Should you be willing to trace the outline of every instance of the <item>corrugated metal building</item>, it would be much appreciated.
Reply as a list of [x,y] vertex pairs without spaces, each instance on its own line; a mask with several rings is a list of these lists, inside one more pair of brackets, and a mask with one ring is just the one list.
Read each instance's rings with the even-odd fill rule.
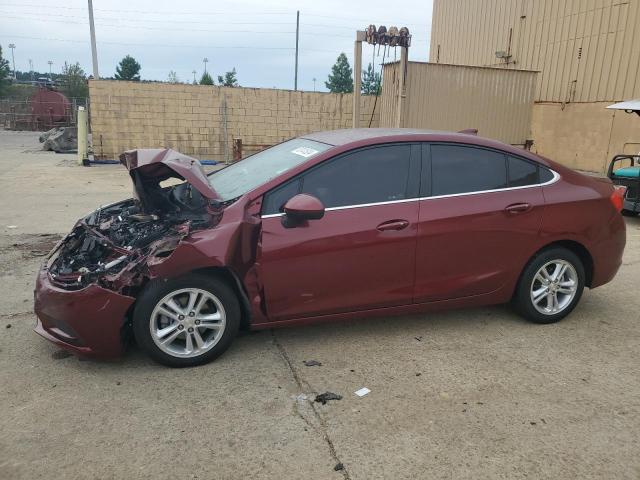
[[[537,72],[518,70],[502,71],[490,68],[438,64],[418,62],[408,62],[406,76],[404,94],[405,101],[402,102],[400,126],[405,127],[448,130],[455,131],[470,128],[478,128],[482,135],[516,145],[524,145],[529,136]],[[400,86],[399,62],[384,65],[383,91],[381,97],[380,126],[395,127],[398,104],[398,90]]]
[[532,129],[535,150],[575,167],[602,172],[611,154],[622,152],[636,152],[640,150],[640,126],[636,118],[624,117],[624,113],[604,110],[607,103],[640,97],[640,0],[434,0],[430,55],[430,62],[536,70],[540,72],[537,81]]

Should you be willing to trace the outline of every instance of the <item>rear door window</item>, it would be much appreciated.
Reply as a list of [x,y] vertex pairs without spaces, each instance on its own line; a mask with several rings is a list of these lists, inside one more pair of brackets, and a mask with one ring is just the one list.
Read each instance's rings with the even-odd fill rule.
[[436,145],[431,145],[431,170],[432,186],[431,195],[436,196],[468,193],[506,188],[508,185],[505,155],[495,151],[467,146],[449,145]]

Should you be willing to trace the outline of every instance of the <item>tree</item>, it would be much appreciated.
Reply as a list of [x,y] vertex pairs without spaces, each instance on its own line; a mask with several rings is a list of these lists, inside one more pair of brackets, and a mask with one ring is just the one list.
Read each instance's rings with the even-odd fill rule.
[[352,69],[349,64],[345,54],[341,53],[338,57],[336,62],[332,68],[332,72],[328,77],[328,81],[325,82],[325,86],[333,93],[349,93],[353,91],[353,84]]
[[374,69],[372,63],[369,63],[367,69],[362,71],[363,75],[362,79],[361,92],[364,95],[379,95],[381,92],[381,77],[380,73],[374,73]]
[[202,85],[214,85],[214,83],[213,79],[209,73],[208,72],[204,72],[201,78],[199,83]]
[[4,95],[5,91],[9,84],[9,80],[8,80],[10,73],[9,64],[8,60],[4,59],[2,55],[2,48],[0,45],[0,96]]
[[174,84],[180,83],[180,81],[175,71],[171,70],[168,75],[168,82]]
[[116,69],[115,79],[120,80],[126,80],[139,81],[140,77],[139,73],[141,68],[141,66],[134,58],[127,54],[120,62]]
[[236,71],[235,67],[230,71],[226,72],[224,76],[219,75],[218,78],[219,85],[227,87],[238,87],[239,85],[236,76]]
[[71,98],[76,97],[88,97],[88,87],[85,73],[78,63],[72,64],[65,62],[62,73],[62,87],[61,89],[66,96]]

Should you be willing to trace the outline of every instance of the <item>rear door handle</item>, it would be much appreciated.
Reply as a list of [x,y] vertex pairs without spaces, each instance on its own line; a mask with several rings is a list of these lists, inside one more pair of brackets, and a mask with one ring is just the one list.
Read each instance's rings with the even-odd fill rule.
[[520,213],[528,211],[531,209],[531,205],[528,203],[515,203],[505,207],[505,211],[512,214]]
[[377,230],[382,231],[388,231],[393,230],[397,231],[402,230],[408,226],[409,222],[406,220],[391,220],[382,223],[377,226]]

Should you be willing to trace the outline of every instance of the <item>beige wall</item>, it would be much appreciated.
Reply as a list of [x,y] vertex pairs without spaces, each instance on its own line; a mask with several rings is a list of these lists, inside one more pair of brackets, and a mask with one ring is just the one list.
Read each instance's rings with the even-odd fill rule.
[[[506,143],[523,145],[529,139],[534,92],[537,73],[526,71],[427,63],[408,62],[405,95],[402,105],[401,126],[406,127],[456,131],[469,128],[477,128],[480,135],[500,140]],[[380,121],[381,126],[394,127],[397,111],[397,98],[399,86],[398,63],[384,65],[383,91],[381,100]]]
[[533,107],[532,135],[534,140],[533,151],[573,168],[601,173],[605,172],[609,162],[614,155],[620,153],[630,153],[637,154],[640,150],[640,117],[617,110],[609,110],[605,108],[610,102],[586,103],[568,104],[563,109],[560,103],[538,103]]
[[[430,61],[435,62],[523,69],[540,71],[536,93],[537,101],[576,102],[617,101],[640,97],[640,0],[434,0],[433,21],[430,48]],[[508,51],[511,31],[511,58],[508,64],[496,58],[495,51]]]
[[[269,89],[235,88],[181,84],[171,84],[94,80],[89,82],[91,122],[94,152],[105,158],[114,158],[124,150],[136,148],[167,147],[201,158],[225,160],[225,123],[228,153],[232,148],[232,137],[241,137],[244,144],[274,144],[286,139],[318,130],[352,128],[352,95],[305,92]],[[374,101],[374,97],[361,97],[361,126],[368,126]],[[378,126],[376,116],[371,126]],[[251,147],[246,146],[245,152],[250,153]]]

